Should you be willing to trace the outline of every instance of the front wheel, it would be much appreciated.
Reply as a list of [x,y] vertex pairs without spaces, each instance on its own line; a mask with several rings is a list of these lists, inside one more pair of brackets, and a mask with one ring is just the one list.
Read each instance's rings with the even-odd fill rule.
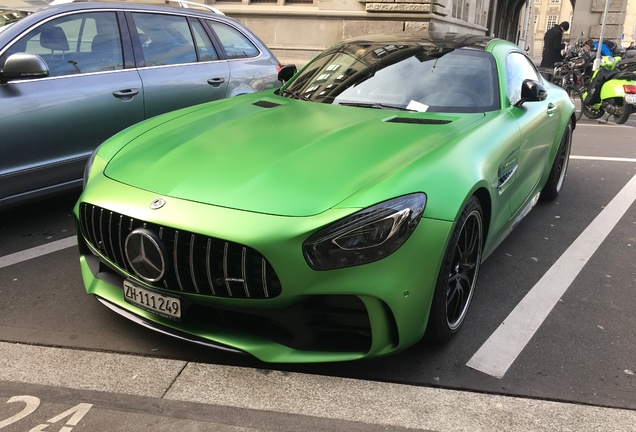
[[458,331],[466,315],[473,296],[481,261],[483,240],[483,213],[479,200],[473,196],[466,205],[457,221],[441,266],[436,285],[425,335],[425,340],[436,343],[441,343],[450,340]]
[[568,122],[559,145],[547,182],[541,192],[540,197],[543,201],[552,201],[558,196],[565,180],[571,148],[573,127],[571,122]]
[[602,108],[596,109],[592,108],[592,107],[585,104],[582,104],[582,112],[587,118],[592,119],[597,119],[602,117],[605,113],[605,112]]
[[632,105],[627,103],[626,103],[623,98],[620,102],[622,106],[617,106],[618,110],[613,116],[616,123],[619,124],[623,124],[628,121],[633,109]]

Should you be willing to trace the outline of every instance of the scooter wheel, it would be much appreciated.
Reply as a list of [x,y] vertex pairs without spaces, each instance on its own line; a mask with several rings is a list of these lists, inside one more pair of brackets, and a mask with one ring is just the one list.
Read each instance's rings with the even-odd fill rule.
[[624,103],[622,100],[623,104],[620,108],[620,113],[615,114],[613,115],[614,119],[617,124],[623,124],[628,121],[633,109],[631,104]]
[[605,112],[601,107],[597,110],[591,107],[584,104],[582,106],[582,112],[587,118],[592,119],[597,119],[602,117],[605,113]]

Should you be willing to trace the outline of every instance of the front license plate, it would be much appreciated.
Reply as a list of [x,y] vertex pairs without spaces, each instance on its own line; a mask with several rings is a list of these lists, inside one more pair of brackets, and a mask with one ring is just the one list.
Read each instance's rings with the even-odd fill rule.
[[630,104],[636,104],[636,94],[626,94],[625,97],[625,102],[629,103]]
[[126,280],[123,283],[125,300],[130,303],[143,309],[174,320],[180,320],[181,316],[181,302],[179,298],[168,296],[149,290]]

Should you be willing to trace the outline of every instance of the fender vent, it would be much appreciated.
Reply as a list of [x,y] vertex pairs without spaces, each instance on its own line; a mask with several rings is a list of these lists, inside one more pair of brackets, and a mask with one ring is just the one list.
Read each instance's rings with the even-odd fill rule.
[[280,106],[280,104],[275,103],[263,100],[259,100],[261,101],[254,102],[253,105],[258,106],[264,108],[272,108]]
[[386,122],[398,123],[415,124],[441,125],[450,123],[452,120],[440,120],[420,118],[412,118],[396,117],[386,120]]

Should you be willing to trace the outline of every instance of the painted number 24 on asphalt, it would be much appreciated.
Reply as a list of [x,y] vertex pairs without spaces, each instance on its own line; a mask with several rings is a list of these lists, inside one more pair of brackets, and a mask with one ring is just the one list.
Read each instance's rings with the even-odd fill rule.
[[[58,432],[70,432],[88,412],[93,404],[81,403],[74,407],[50,419],[45,423],[36,426],[28,431],[30,432],[53,431],[56,429],[47,429],[48,427],[61,422],[68,417],[65,423]],[[7,403],[25,403],[24,408],[16,414],[6,419],[0,419],[0,429],[4,428],[21,420],[36,411],[40,404],[40,399],[33,396],[15,396],[8,399]]]

